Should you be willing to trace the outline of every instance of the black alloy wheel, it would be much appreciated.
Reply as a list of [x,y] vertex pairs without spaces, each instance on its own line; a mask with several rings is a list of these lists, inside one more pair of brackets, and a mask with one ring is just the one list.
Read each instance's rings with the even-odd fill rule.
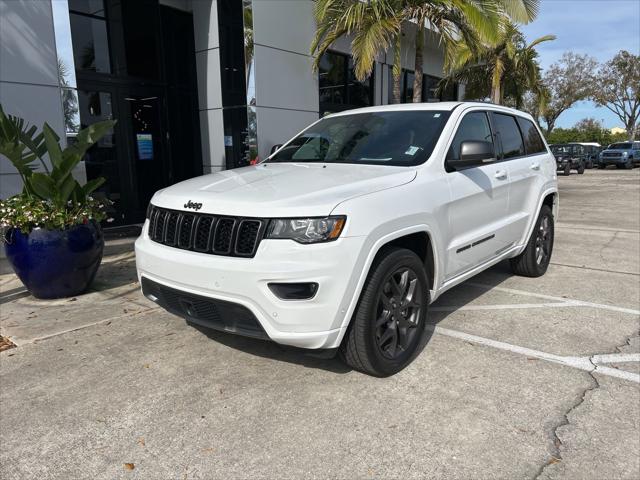
[[407,366],[418,355],[428,338],[426,320],[429,298],[429,281],[423,260],[413,251],[403,248],[389,246],[382,249],[377,255],[370,269],[348,329],[339,350],[340,355],[345,363],[355,369],[374,376],[385,377],[397,373]]
[[551,216],[544,216],[540,219],[535,242],[535,259],[537,264],[541,266],[547,264],[550,256],[552,243],[551,230]]
[[381,354],[387,359],[395,360],[412,349],[419,336],[417,327],[420,321],[420,311],[423,306],[423,293],[419,287],[420,282],[415,272],[410,267],[401,267],[388,276],[379,294],[378,299],[376,313],[375,336],[376,344]]

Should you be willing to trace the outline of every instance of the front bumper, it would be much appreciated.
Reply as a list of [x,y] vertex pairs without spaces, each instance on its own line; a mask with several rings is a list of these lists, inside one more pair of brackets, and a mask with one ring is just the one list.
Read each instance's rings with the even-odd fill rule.
[[628,161],[628,157],[604,157],[599,160],[599,164],[604,165],[625,165]]
[[[227,257],[184,250],[159,244],[148,238],[146,223],[142,234],[135,244],[138,277],[142,284],[147,279],[162,286],[192,295],[228,302],[247,309],[255,318],[268,338],[278,343],[313,349],[337,347],[342,339],[346,314],[354,294],[359,276],[356,266],[366,237],[344,237],[336,241],[311,245],[301,245],[291,240],[262,240],[254,258]],[[315,296],[308,300],[281,300],[266,286],[270,283],[316,282],[319,286]],[[225,319],[218,325],[206,325],[235,333],[247,334],[231,326],[235,322]],[[173,312],[188,318],[184,312]]]

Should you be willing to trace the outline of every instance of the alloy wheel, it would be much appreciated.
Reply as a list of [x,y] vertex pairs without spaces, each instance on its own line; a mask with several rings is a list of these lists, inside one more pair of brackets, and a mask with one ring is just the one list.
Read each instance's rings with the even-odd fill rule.
[[383,285],[379,295],[376,310],[375,336],[378,349],[385,358],[394,360],[398,358],[405,352],[409,351],[418,339],[418,327],[420,320],[420,313],[423,306],[424,295],[422,291],[424,287],[416,274],[411,268],[401,267],[388,276]]
[[543,265],[549,257],[551,246],[551,226],[549,216],[544,216],[541,220],[537,233],[535,246],[536,254],[536,263],[539,265]]

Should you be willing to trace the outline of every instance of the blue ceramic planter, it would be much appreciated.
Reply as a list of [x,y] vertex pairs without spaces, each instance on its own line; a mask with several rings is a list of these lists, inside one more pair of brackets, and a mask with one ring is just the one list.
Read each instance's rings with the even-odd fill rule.
[[36,229],[27,235],[23,234],[19,229],[11,229],[6,233],[5,244],[6,255],[16,274],[34,297],[45,299],[69,297],[83,293],[87,290],[94,278],[102,259],[104,247],[104,239],[100,225],[91,222],[84,225],[77,225],[64,230],[54,230]]

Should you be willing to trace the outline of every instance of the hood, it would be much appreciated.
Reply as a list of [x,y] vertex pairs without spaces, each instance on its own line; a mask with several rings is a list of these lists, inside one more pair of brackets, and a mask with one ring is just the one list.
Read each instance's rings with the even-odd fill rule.
[[311,163],[264,163],[259,165],[240,168],[194,178],[161,190],[154,195],[152,203],[157,206],[184,211],[186,202],[202,204],[198,212],[224,215],[255,217],[324,216],[329,214],[336,205],[348,199],[411,182],[416,177],[416,169],[390,166]]

